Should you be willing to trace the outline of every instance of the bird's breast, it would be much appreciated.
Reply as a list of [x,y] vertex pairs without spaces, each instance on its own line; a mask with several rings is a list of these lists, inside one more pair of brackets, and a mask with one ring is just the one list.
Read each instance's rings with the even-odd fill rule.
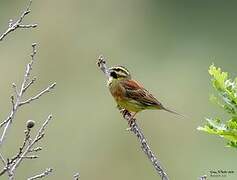
[[116,80],[109,80],[108,82],[108,86],[110,91],[112,95],[115,99],[117,101],[119,101],[123,99],[124,95],[124,90],[121,86],[119,82]]

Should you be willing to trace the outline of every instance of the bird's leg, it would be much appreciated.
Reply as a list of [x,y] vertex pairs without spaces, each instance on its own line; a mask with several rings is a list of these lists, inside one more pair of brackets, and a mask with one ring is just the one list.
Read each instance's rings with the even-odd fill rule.
[[128,121],[129,128],[127,128],[127,130],[131,130],[133,126],[134,121],[135,123],[135,118],[134,118],[137,113],[136,111],[135,113],[131,115],[132,114],[130,113],[131,116],[130,117]]
[[128,116],[130,114],[128,110],[120,108],[119,111],[120,109],[120,113],[122,113],[124,119],[125,118],[126,120],[126,116]]
[[133,114],[127,110],[120,107],[120,106],[116,106],[119,108],[120,112],[121,113],[122,113],[124,120],[125,118],[128,122],[129,128],[125,129],[127,130],[131,130],[132,126],[133,128],[133,123],[135,122],[135,118],[134,118],[137,113],[136,111],[134,114]]

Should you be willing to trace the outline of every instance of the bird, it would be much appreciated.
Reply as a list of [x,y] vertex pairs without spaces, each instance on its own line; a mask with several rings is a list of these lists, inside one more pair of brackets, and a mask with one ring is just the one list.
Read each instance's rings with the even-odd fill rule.
[[150,109],[153,110],[164,110],[171,113],[182,116],[182,115],[174,111],[167,108],[160,102],[147,90],[143,87],[140,83],[133,79],[130,73],[126,67],[118,65],[120,66],[115,66],[108,69],[108,77],[107,85],[109,89],[111,94],[115,100],[119,109],[123,109],[131,113],[132,113],[130,120],[134,120],[134,116],[139,112]]

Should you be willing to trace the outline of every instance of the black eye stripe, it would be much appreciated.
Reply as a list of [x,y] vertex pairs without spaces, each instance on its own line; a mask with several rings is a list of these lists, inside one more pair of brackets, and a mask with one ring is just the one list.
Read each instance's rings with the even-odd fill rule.
[[110,76],[114,77],[113,78],[117,79],[118,76],[116,72],[114,71],[113,70],[110,74]]
[[115,68],[114,70],[118,72],[124,72],[124,70],[119,68]]

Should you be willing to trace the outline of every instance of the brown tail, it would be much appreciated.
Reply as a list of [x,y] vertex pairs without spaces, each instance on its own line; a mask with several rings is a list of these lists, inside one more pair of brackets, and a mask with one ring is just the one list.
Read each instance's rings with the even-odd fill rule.
[[173,114],[176,114],[177,115],[185,118],[185,116],[176,112],[171,110],[164,107],[163,106],[163,110],[164,110]]

